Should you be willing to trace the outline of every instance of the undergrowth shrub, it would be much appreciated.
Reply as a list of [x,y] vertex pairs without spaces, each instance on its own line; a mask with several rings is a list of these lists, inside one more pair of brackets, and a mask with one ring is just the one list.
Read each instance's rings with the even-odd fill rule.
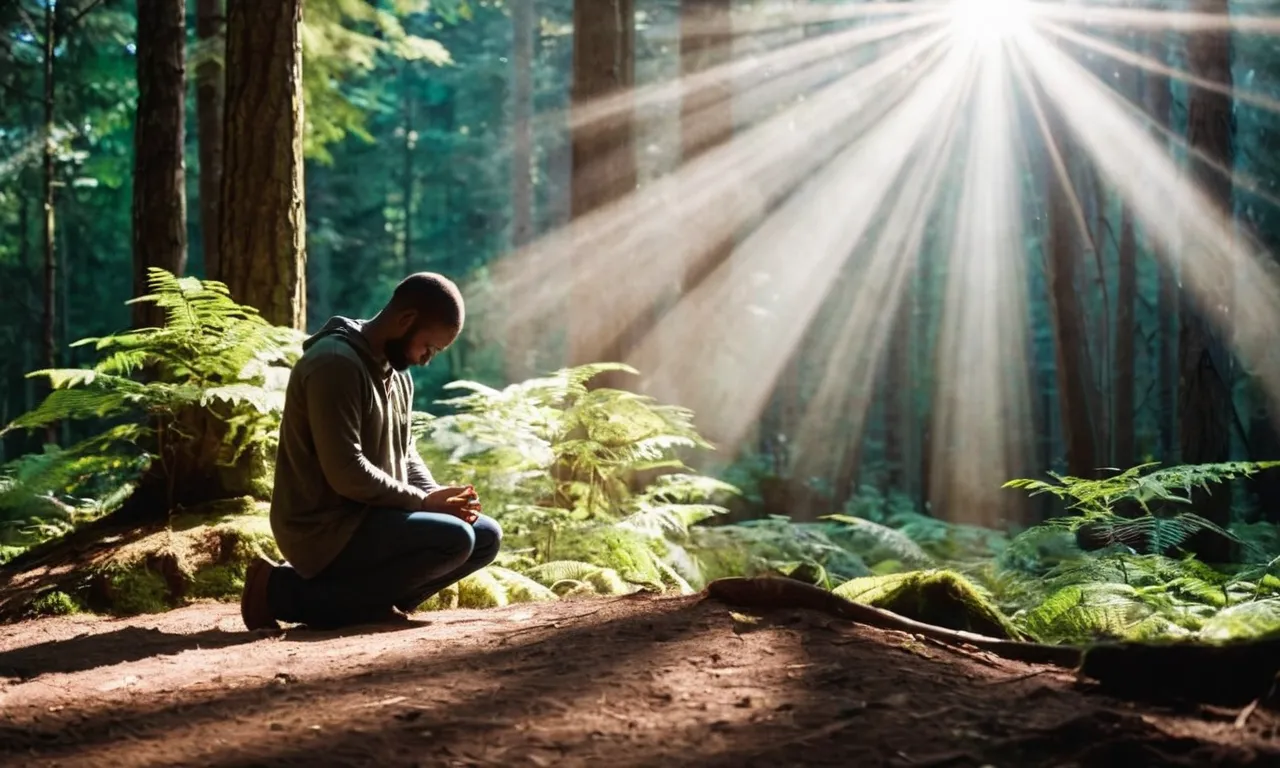
[[266,323],[253,309],[233,302],[225,285],[152,269],[149,275],[150,293],[128,303],[148,302],[164,309],[165,325],[82,340],[72,346],[93,346],[100,359],[87,368],[39,370],[28,375],[47,379],[53,390],[35,409],[14,419],[3,431],[40,428],[67,420],[90,420],[107,424],[101,431],[75,445],[19,458],[0,469],[0,542],[29,544],[66,531],[71,525],[117,509],[140,482],[157,486],[156,502],[164,513],[175,503],[250,492],[262,498],[270,493],[265,481],[274,452],[289,370],[301,352],[302,333]]
[[507,547],[500,564],[519,570],[556,593],[579,594],[589,591],[616,593],[641,589],[691,591],[701,580],[696,560],[688,551],[691,526],[727,511],[721,502],[738,491],[730,484],[692,472],[683,459],[688,451],[713,448],[694,428],[690,411],[619,389],[588,387],[590,380],[604,371],[636,371],[620,364],[596,364],[572,368],[498,389],[463,380],[448,386],[466,393],[441,402],[454,412],[437,418],[416,414],[420,453],[450,483],[476,485],[487,511],[502,522]]

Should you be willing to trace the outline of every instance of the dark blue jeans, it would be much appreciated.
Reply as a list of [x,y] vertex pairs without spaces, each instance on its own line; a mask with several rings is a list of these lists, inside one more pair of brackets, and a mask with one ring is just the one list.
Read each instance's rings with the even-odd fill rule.
[[339,556],[316,577],[304,580],[288,563],[275,569],[269,582],[268,600],[275,619],[317,627],[335,627],[385,619],[393,606],[407,613],[444,588],[492,563],[498,554],[502,533],[497,522],[482,514],[473,525],[447,514],[371,509]]

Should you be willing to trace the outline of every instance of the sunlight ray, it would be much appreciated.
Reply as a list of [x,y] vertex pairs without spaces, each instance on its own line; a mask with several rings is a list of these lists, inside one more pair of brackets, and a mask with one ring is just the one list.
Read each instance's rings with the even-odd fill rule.
[[[493,270],[494,295],[510,309],[494,322],[520,325],[559,312],[567,290],[564,283],[547,276],[566,274],[574,253],[591,253],[592,258],[576,266],[571,279],[593,286],[598,296],[593,306],[574,311],[581,317],[613,317],[608,325],[629,323],[671,285],[692,255],[704,255],[770,207],[856,134],[855,117],[872,105],[871,96],[897,80],[911,63],[946,40],[942,30],[872,60],[801,104],[742,133],[633,194],[602,207],[499,262]],[[662,248],[669,230],[685,233],[680,251]],[[643,270],[628,269],[628,257],[644,252],[646,259]],[[598,349],[606,349],[609,328],[601,324]]]
[[[1280,394],[1280,357],[1271,330],[1280,326],[1280,287],[1274,262],[1268,254],[1249,251],[1227,212],[1198,188],[1152,138],[1141,122],[1128,116],[1120,96],[1096,82],[1085,68],[1049,44],[1020,49],[1046,92],[1090,156],[1131,207],[1142,226],[1170,252],[1180,246],[1184,255],[1176,261],[1181,273],[1181,287],[1240,355],[1274,403]],[[1224,274],[1233,275],[1234,295],[1228,299],[1217,296],[1208,288]]]
[[[1280,195],[1269,192],[1262,188],[1263,181],[1255,175],[1229,168],[1219,161],[1208,156],[1204,151],[1190,145],[1184,136],[1153,118],[1142,106],[1122,97],[1115,102],[1142,124],[1172,144],[1180,151],[1186,153],[1223,176],[1230,178],[1234,187],[1243,190],[1275,207],[1280,209]],[[1094,82],[1107,89],[1114,90],[1111,84],[1095,73],[1087,71],[1088,77]],[[1014,61],[1015,68],[1021,65]]]
[[569,121],[570,130],[608,126],[622,120],[631,120],[632,110],[652,109],[666,105],[677,106],[683,101],[691,100],[703,107],[722,100],[730,88],[738,98],[744,92],[761,87],[764,82],[844,54],[860,46],[882,41],[939,24],[945,16],[936,12],[817,37],[757,56],[739,58],[692,75],[668,80],[616,95],[605,96],[574,108]]
[[1005,525],[1009,499],[999,490],[1005,479],[1015,475],[1025,457],[1025,444],[1029,431],[1030,396],[1026,375],[1026,282],[1018,198],[1018,172],[1013,160],[1019,139],[1013,125],[1012,101],[1003,57],[984,56],[974,99],[974,113],[947,276],[938,347],[930,483],[934,514],[951,521],[994,526]]
[[1055,35],[1119,61],[1210,91],[1227,95],[1238,101],[1254,105],[1273,112],[1280,112],[1280,100],[1211,81],[1168,66],[1150,57],[1135,53],[1124,48],[1066,28],[1058,24],[1043,22],[1037,25]]
[[1037,18],[1060,20],[1067,23],[1096,27],[1109,26],[1131,30],[1154,29],[1184,32],[1227,30],[1244,33],[1264,35],[1280,35],[1280,19],[1272,15],[1249,15],[1234,13],[1229,15],[1193,12],[1149,9],[1102,7],[1095,5],[1068,5],[1038,1],[1034,3]]
[[[852,4],[834,5],[812,5],[796,6],[790,3],[779,3],[772,9],[769,4],[758,4],[748,13],[735,13],[733,20],[733,36],[746,36],[813,25],[842,22],[851,22],[872,18],[933,12],[945,8],[947,0],[924,2],[880,2],[872,1]],[[680,30],[698,35],[709,31],[719,34],[718,25],[714,22],[694,21],[682,20]]]
[[[817,388],[804,409],[796,436],[795,465],[810,466],[824,453],[834,452],[840,442],[839,433],[860,441],[888,342],[911,276],[916,269],[932,213],[946,175],[945,170],[957,140],[961,108],[971,94],[978,66],[975,57],[954,58],[950,66],[965,67],[963,80],[946,95],[933,120],[933,130],[917,159],[905,172],[880,234],[864,264],[857,264],[851,286],[838,298],[847,308],[832,347],[832,355],[822,367]],[[846,423],[835,416],[842,413],[850,420]]]
[[[699,414],[704,431],[732,451],[748,433],[775,384],[777,377],[823,300],[842,264],[873,222],[890,185],[931,130],[935,107],[960,81],[965,71],[941,48],[927,63],[927,75],[883,115],[876,115],[867,134],[826,165],[738,247],[732,265],[722,265],[709,280],[681,300],[639,347],[633,359],[641,371],[648,371],[647,389],[658,394],[675,393]],[[694,374],[699,386],[683,387]]]

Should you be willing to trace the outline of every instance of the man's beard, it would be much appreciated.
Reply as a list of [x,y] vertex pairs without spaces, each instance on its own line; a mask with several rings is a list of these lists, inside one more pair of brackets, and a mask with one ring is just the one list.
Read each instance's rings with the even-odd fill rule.
[[387,340],[384,345],[384,354],[390,366],[396,371],[402,372],[410,368],[411,362],[407,357],[407,345],[412,333],[405,333],[399,337]]

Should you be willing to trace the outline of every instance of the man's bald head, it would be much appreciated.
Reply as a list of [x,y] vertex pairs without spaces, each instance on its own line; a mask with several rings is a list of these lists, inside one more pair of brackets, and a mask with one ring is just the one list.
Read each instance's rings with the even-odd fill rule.
[[404,278],[397,286],[388,305],[389,312],[394,315],[404,312],[414,312],[417,316],[415,326],[419,328],[435,325],[461,330],[465,320],[465,306],[460,290],[454,282],[441,274],[430,272],[419,272]]

